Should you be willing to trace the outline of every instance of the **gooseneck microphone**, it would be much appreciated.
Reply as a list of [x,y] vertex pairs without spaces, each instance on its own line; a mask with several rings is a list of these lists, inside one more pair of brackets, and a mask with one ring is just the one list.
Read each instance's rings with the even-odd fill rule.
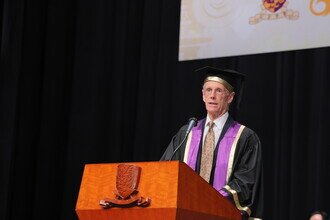
[[180,144],[176,147],[171,156],[169,160],[170,161],[171,161],[176,153],[180,148],[185,141],[187,139],[188,135],[192,129],[196,124],[197,123],[197,119],[193,117],[189,119],[187,129],[185,133],[185,135],[183,139]]

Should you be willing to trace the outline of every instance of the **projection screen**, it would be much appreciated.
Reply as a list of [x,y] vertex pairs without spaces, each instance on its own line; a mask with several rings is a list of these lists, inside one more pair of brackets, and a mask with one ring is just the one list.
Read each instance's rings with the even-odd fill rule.
[[330,0],[225,0],[181,0],[180,38],[179,43],[179,61],[189,60],[232,56],[294,50],[330,46]]

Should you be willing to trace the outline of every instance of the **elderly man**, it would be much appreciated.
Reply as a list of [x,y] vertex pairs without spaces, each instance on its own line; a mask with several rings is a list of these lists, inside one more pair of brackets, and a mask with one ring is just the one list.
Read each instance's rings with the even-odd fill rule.
[[187,125],[183,126],[174,137],[160,160],[179,160],[185,162],[220,193],[235,204],[236,207],[241,211],[242,219],[262,219],[263,209],[263,190],[261,145],[258,137],[256,133],[250,129],[234,120],[229,114],[229,106],[233,102],[235,95],[238,103],[241,95],[241,90],[244,79],[244,75],[232,70],[223,70],[211,67],[205,67],[196,71],[206,75],[203,85],[202,92],[202,96],[205,106],[207,114],[206,118],[198,121],[196,126],[186,135],[187,129]]

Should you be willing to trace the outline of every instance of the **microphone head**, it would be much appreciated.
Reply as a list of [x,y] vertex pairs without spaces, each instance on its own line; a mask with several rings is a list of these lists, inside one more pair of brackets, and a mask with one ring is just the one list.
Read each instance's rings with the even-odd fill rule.
[[196,127],[197,121],[198,120],[194,117],[193,117],[189,119],[188,124],[187,130],[186,133],[188,134],[195,125]]
[[195,117],[191,117],[193,118],[190,118],[188,122],[194,122],[194,126],[197,122],[197,119]]

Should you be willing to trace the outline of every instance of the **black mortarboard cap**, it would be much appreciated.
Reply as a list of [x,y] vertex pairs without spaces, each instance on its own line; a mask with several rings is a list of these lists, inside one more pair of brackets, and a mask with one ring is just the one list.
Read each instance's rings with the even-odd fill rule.
[[194,70],[196,71],[194,72],[201,73],[204,77],[204,83],[208,81],[216,81],[222,83],[230,92],[234,91],[236,95],[236,107],[238,110],[241,99],[243,91],[243,86],[245,78],[245,74],[240,73],[234,70],[225,69],[221,69],[208,66]]

